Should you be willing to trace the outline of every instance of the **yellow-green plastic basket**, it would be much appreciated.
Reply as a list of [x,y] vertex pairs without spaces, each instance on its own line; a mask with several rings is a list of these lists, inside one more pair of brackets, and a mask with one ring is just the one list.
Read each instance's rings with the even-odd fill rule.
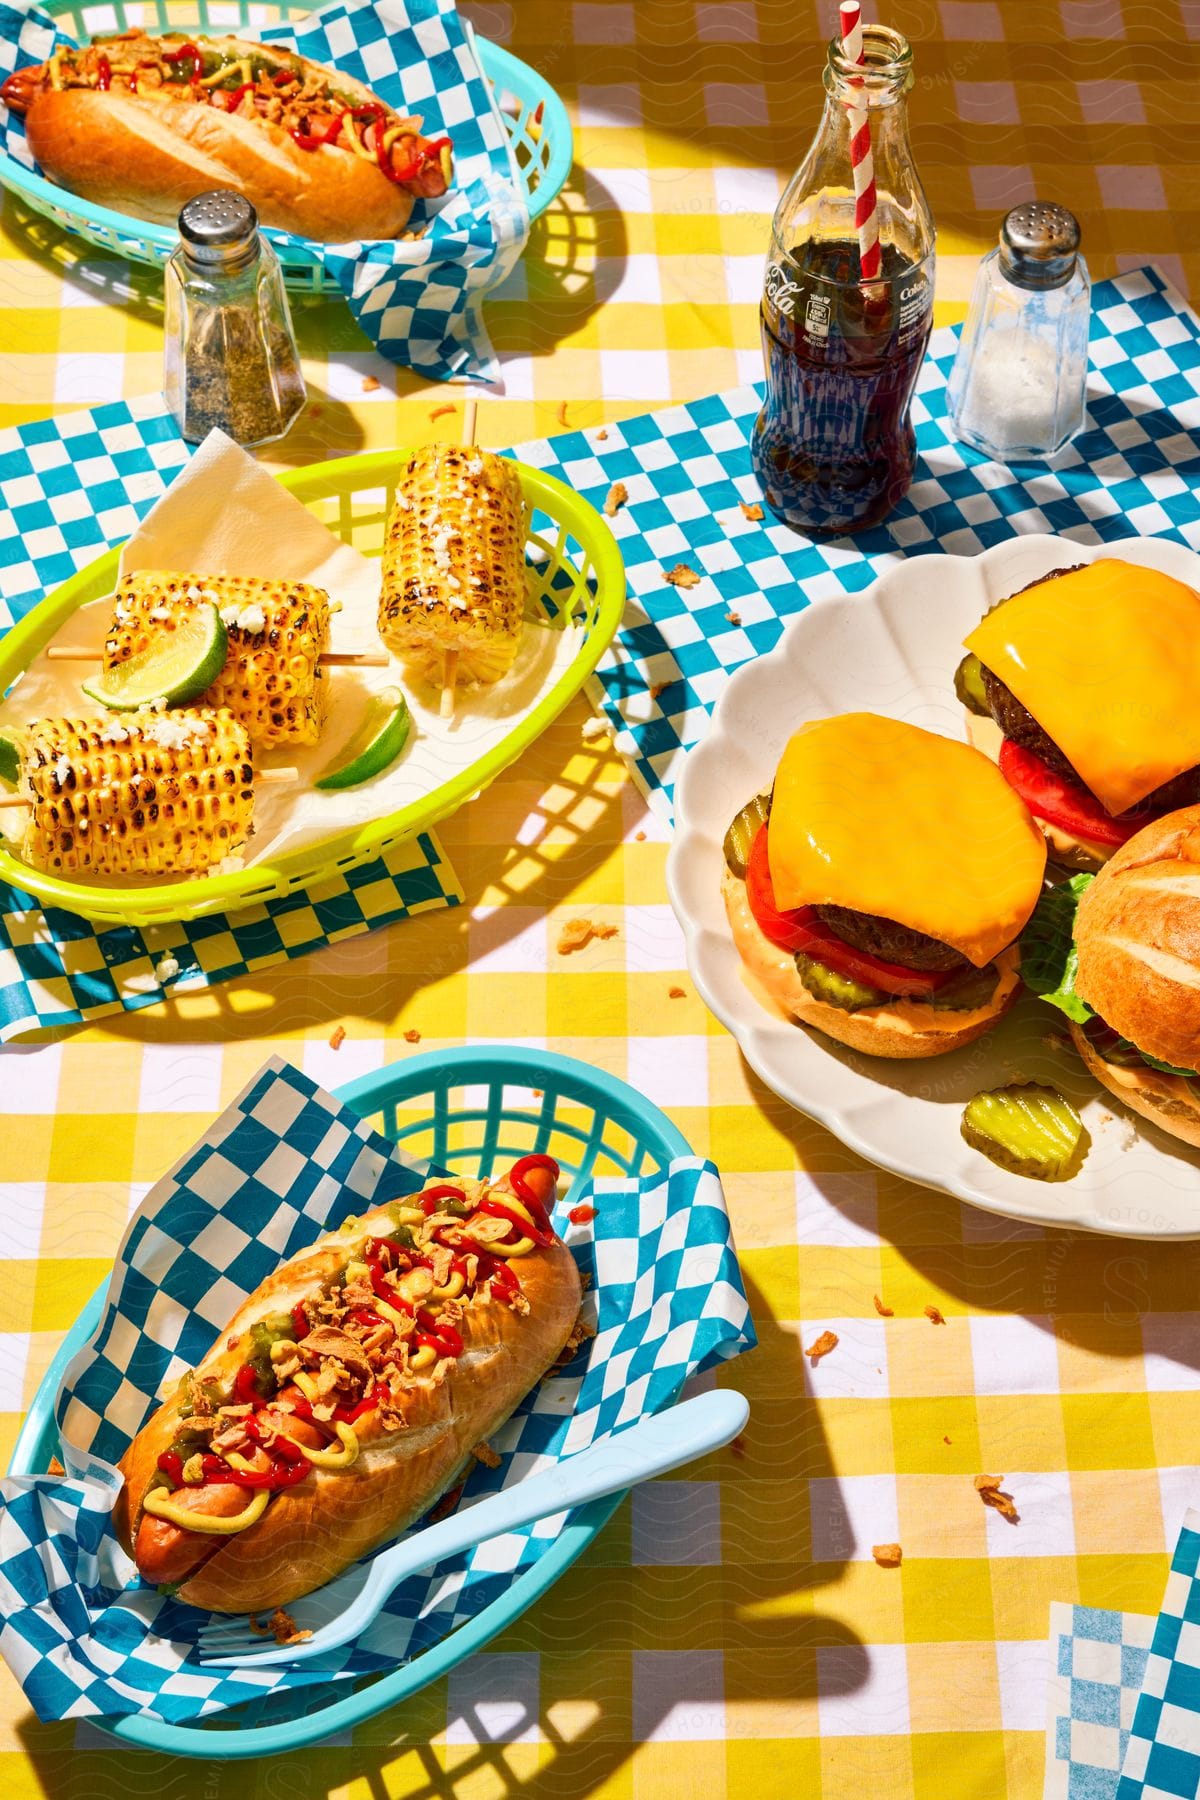
[[[250,869],[177,882],[119,887],[63,879],[32,868],[6,846],[0,847],[0,880],[93,921],[139,927],[241,909],[316,884],[377,857],[448,816],[492,782],[558,716],[594,671],[618,628],[626,594],[622,557],[609,526],[596,510],[557,478],[525,464],[518,464],[523,491],[531,509],[528,554],[531,602],[557,628],[578,632],[577,654],[550,692],[516,723],[502,743],[417,803]],[[379,556],[403,450],[390,450],[337,459],[277,477],[283,485],[339,537],[367,556]],[[4,692],[80,606],[114,591],[120,545],[114,546],[45,598],[0,642],[0,694]]]

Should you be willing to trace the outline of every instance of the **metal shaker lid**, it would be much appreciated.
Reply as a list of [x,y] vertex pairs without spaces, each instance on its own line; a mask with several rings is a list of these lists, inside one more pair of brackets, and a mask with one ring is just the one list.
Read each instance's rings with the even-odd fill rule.
[[1074,272],[1081,238],[1078,222],[1069,210],[1059,204],[1031,201],[1013,208],[1004,219],[999,236],[1001,270],[1008,280],[1019,286],[1030,289],[1052,289],[1067,283]]
[[205,264],[236,264],[257,251],[258,220],[254,207],[245,196],[235,190],[213,190],[196,196],[185,203],[178,216],[178,227],[188,260]]

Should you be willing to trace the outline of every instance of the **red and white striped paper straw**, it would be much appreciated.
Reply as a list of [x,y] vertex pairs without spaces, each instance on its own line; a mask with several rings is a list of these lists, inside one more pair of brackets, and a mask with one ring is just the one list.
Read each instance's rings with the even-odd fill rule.
[[[868,113],[866,108],[851,104],[848,109],[851,163],[855,196],[855,219],[860,251],[861,278],[865,281],[877,279],[880,271],[880,248],[878,240],[877,201]],[[840,23],[844,52],[848,60],[863,65],[864,57],[860,0],[840,0]],[[851,86],[862,87],[862,82],[852,82]]]

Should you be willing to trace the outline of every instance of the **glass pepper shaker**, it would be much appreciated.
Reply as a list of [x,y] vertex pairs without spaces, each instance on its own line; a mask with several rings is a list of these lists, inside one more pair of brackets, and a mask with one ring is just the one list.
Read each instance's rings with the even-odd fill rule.
[[180,244],[168,262],[165,279],[164,395],[186,442],[198,443],[216,426],[247,449],[283,437],[305,404],[306,392],[278,258],[270,244],[260,236],[255,208],[237,191],[216,190],[191,198],[179,213]]
[[1065,207],[1033,201],[1012,209],[1002,222],[998,247],[982,261],[949,383],[948,407],[958,438],[996,460],[1051,456],[1080,430],[1085,416],[1090,279],[1081,253],[1079,223]]

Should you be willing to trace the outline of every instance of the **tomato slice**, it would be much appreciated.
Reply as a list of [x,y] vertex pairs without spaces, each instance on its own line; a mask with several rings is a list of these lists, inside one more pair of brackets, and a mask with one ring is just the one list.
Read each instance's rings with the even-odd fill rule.
[[919,971],[883,960],[849,945],[823,924],[811,906],[781,912],[775,903],[768,858],[768,826],[762,826],[752,845],[746,876],[747,900],[756,923],[771,942],[793,953],[801,951],[847,977],[893,996],[926,996],[955,977],[953,971]]
[[1067,781],[1029,750],[1006,738],[1001,745],[999,764],[1001,772],[1034,815],[1079,837],[1099,844],[1116,846],[1125,843],[1149,822],[1147,817],[1134,822],[1123,821],[1108,814],[1098,799],[1079,784]]

